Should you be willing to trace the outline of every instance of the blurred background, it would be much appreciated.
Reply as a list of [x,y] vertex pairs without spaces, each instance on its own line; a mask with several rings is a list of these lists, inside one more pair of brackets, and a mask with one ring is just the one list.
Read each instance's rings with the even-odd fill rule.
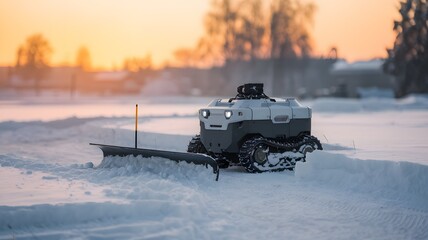
[[403,97],[413,93],[428,93],[428,4],[426,0],[349,0],[345,1],[327,0],[189,0],[184,1],[164,0],[99,0],[87,1],[45,0],[41,1],[23,0],[0,0],[0,94],[2,98],[52,94],[73,99],[82,96],[110,96],[114,95],[157,96],[234,96],[238,85],[250,82],[265,83],[265,94],[276,96],[296,96],[300,98],[335,97],[357,98],[372,97]]

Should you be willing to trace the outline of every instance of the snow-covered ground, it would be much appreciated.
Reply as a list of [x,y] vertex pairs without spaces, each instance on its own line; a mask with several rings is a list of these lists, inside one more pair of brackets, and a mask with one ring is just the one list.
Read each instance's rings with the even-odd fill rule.
[[307,163],[299,163],[294,172],[247,174],[239,166],[221,171],[219,181],[215,183],[212,171],[203,167],[159,159],[123,158],[106,158],[103,163],[101,150],[87,144],[91,142],[132,146],[134,103],[140,106],[140,121],[139,146],[144,147],[184,151],[190,138],[199,131],[196,111],[210,100],[206,98],[115,98],[107,101],[99,98],[81,98],[70,100],[50,96],[40,98],[0,99],[0,239],[283,239],[428,239],[428,96],[412,96],[402,100],[384,99],[351,100],[347,99],[320,99],[304,103],[313,106],[313,134],[321,140],[326,150],[309,154]]

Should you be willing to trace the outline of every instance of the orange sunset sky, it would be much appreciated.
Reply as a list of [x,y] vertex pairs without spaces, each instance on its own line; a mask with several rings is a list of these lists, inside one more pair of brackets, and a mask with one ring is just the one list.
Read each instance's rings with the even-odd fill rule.
[[[210,7],[211,0],[46,0],[0,0],[0,65],[10,65],[14,63],[17,48],[30,35],[41,32],[49,41],[53,49],[52,61],[53,65],[66,64],[74,64],[77,49],[83,45],[89,48],[93,65],[98,68],[121,67],[124,57],[143,57],[150,53],[155,66],[160,66],[173,58],[173,50],[184,47],[193,47],[203,32],[203,17]],[[332,46],[337,46],[340,56],[350,61],[360,60],[386,56],[386,48],[392,46],[394,40],[393,21],[399,17],[397,12],[398,0],[316,0],[311,1],[317,5],[312,32],[316,55],[326,54]],[[269,0],[264,4],[268,7]]]

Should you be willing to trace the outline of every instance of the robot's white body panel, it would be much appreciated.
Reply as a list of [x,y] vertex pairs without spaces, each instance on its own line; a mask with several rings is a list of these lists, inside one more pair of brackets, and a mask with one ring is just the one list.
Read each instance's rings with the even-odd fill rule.
[[[199,118],[204,124],[205,129],[214,130],[226,130],[229,124],[239,122],[246,121],[271,120],[273,124],[288,123],[293,119],[310,119],[312,114],[310,108],[301,106],[295,98],[288,98],[286,99],[269,99],[233,100],[230,103],[228,99],[217,99],[211,102],[207,107],[200,110]],[[209,111],[208,116],[204,117],[202,113],[204,111]],[[229,119],[226,116],[226,112],[228,111],[232,113]]]

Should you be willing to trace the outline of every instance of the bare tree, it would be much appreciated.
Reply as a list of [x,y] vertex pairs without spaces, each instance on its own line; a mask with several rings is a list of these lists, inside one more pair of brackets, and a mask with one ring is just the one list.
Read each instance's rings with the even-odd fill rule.
[[144,58],[134,57],[126,58],[123,63],[123,69],[132,72],[138,72],[144,70],[150,70],[152,67],[152,62],[151,55],[147,54]]
[[210,51],[213,56],[211,57],[218,57],[222,58],[226,62],[235,58],[235,53],[234,48],[235,44],[235,40],[237,33],[237,7],[232,5],[232,0],[212,0],[211,11],[206,15],[205,22],[206,35],[208,35],[204,38],[205,44],[211,45]]
[[91,58],[90,53],[87,47],[83,46],[82,46],[78,49],[76,57],[76,66],[83,70],[83,71],[87,71],[91,70],[92,65],[91,62]]
[[262,2],[259,0],[243,0],[239,5],[239,9],[237,12],[237,19],[236,19],[238,27],[235,32],[234,40],[235,44],[234,44],[236,56],[236,59],[243,60],[254,60],[263,56],[261,50],[263,46],[263,40],[265,33],[265,19],[264,19]]
[[17,55],[16,68],[18,73],[25,79],[32,79],[34,82],[34,88],[38,93],[40,83],[49,68],[49,62],[52,51],[52,49],[48,41],[44,38],[42,34],[35,34],[28,37],[25,43],[20,46],[17,51]]
[[[309,27],[312,21],[314,10],[315,12],[315,7],[312,3],[302,4],[297,0],[273,0],[271,7],[270,34],[270,42],[271,58],[273,61],[273,92],[275,95],[282,94],[285,92],[291,93],[295,86],[289,85],[290,89],[286,89],[284,79],[287,72],[290,74],[294,71],[298,70],[302,67],[297,66],[297,59],[307,57],[311,51],[311,45],[309,31]],[[290,78],[288,82],[292,82]]]
[[187,48],[181,48],[174,51],[174,57],[179,66],[188,67],[194,67],[198,65],[199,55],[198,57],[198,52],[193,49]]
[[306,56],[310,54],[312,48],[311,45],[309,32],[309,28],[312,23],[315,9],[315,5],[311,3],[305,4],[300,3],[298,0],[274,0],[271,7],[270,35],[271,49],[271,58],[278,58],[302,56]]

